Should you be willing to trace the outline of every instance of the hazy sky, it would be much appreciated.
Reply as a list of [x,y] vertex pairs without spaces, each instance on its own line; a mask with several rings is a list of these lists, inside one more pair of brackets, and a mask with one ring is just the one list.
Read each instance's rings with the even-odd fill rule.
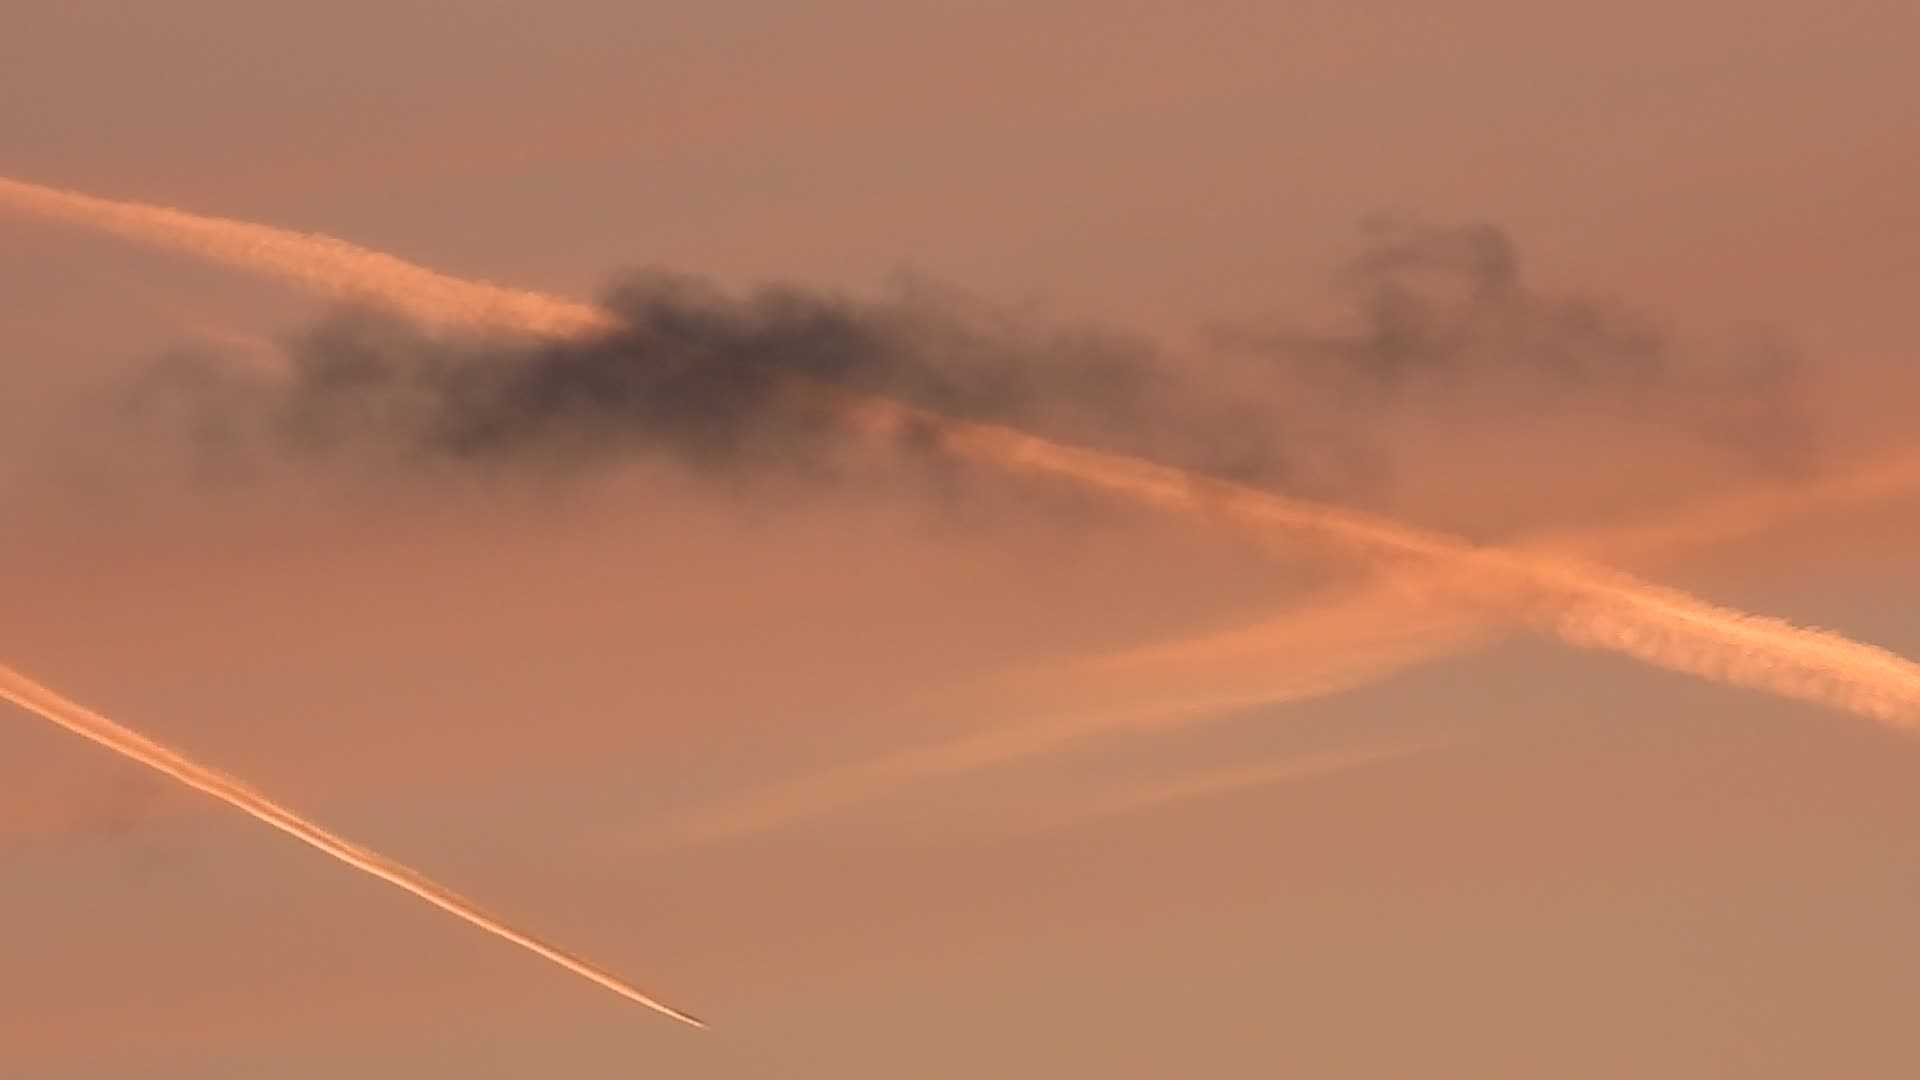
[[[1477,622],[1440,597],[1379,592],[1376,570],[1133,509],[1070,507],[1032,484],[920,490],[913,471],[875,489],[736,490],[657,464],[561,490],[282,472],[222,485],[182,477],[180,448],[116,411],[129,385],[184,350],[225,365],[276,365],[323,309],[287,287],[52,222],[0,217],[0,660],[194,753],[715,1023],[705,1034],[643,1012],[12,708],[0,712],[0,1076],[25,1078],[678,1076],[703,1078],[1906,1077],[1917,1073],[1920,744],[1861,717],[1678,675]],[[1723,445],[1717,390],[1639,415],[1580,408],[1535,416],[1501,391],[1464,419],[1419,401],[1366,417],[1366,444],[1394,468],[1391,489],[1353,487],[1353,501],[1482,539],[1667,522],[1693,505],[1845,479],[1910,450],[1920,326],[1920,73],[1911,60],[1920,18],[1909,3],[1245,3],[503,2],[11,1],[0,5],[0,176],[348,238],[449,273],[591,299],[621,270],[668,267],[737,288],[774,280],[867,297],[922,278],[1039,321],[1152,337],[1195,383],[1226,375],[1215,331],[1257,336],[1341,315],[1341,263],[1363,249],[1369,217],[1496,226],[1516,249],[1530,296],[1623,305],[1660,331],[1683,389],[1699,357],[1789,355],[1795,378]],[[1703,596],[1920,656],[1920,482],[1788,511],[1687,547],[1569,544]],[[1254,647],[1162,648],[1293,615]],[[1330,427],[1361,416],[1259,398]]]

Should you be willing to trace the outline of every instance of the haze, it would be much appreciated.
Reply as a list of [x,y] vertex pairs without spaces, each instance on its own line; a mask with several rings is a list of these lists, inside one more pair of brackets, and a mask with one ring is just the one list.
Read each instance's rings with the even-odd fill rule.
[[[731,471],[655,453],[450,462],[357,425],[326,455],[258,431],[257,390],[348,341],[417,361],[416,332],[282,282],[24,214],[0,215],[0,657],[121,722],[171,742],[714,1022],[709,1034],[658,1021],[16,710],[0,713],[0,1076],[13,1077],[1114,1077],[1906,1077],[1915,1073],[1920,742],[1863,716],[1564,647],[1402,569],[865,444],[821,469]],[[1391,4],[496,3],[19,3],[0,12],[0,177],[340,237],[445,273],[591,301],[662,269],[737,297],[762,284],[939,314],[1010,365],[1151,362],[1178,387],[1137,430],[1080,382],[1042,380],[1024,419],[1479,541],[1551,544],[1703,597],[1920,657],[1918,376],[1920,183],[1909,4]],[[1441,375],[1395,373],[1456,356],[1417,334],[1406,348],[1355,262],[1404,240],[1439,266],[1431,310],[1450,317],[1486,251],[1510,252],[1519,281]],[[1272,375],[1307,353],[1372,372],[1364,387]],[[1595,377],[1530,365],[1545,345],[1601,364]]]

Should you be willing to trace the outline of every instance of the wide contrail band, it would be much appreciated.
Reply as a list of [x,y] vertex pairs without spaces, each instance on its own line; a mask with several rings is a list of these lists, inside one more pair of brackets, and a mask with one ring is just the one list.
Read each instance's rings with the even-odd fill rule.
[[702,1021],[646,994],[616,976],[513,927],[450,890],[376,852],[349,842],[277,803],[234,778],[197,763],[182,754],[55,693],[13,669],[0,664],[0,697],[53,723],[209,795],[353,867],[393,885],[497,937],[502,938],[634,1002],[697,1027],[707,1027]]

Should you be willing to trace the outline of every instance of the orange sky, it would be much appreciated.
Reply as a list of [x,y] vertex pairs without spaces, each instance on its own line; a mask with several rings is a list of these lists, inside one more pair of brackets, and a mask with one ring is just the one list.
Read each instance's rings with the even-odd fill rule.
[[[1366,572],[1321,560],[1287,562],[1199,525],[1117,510],[1087,530],[1007,491],[950,509],[878,493],[740,505],[645,468],[567,498],[497,492],[371,503],[326,483],[210,495],[182,490],[98,404],[166,350],[277,340],[311,322],[309,296],[70,228],[0,216],[0,488],[18,512],[0,517],[0,657],[123,722],[168,738],[715,1022],[705,1035],[648,1016],[12,710],[0,733],[0,1077],[715,1077],[1883,1077],[1920,1069],[1911,1009],[1920,877],[1906,829],[1920,808],[1920,746],[1856,718],[1501,633],[1433,655],[1418,619],[1279,650],[1086,671],[1081,660],[1212,635],[1366,590]],[[1367,213],[1500,224],[1540,290],[1615,298],[1661,320],[1686,350],[1768,333],[1793,344],[1846,467],[1882,459],[1910,413],[1920,210],[1911,6],[1887,2],[1594,4],[1005,4],[474,2],[453,20],[439,4],[22,3],[0,16],[0,175],[337,235],[444,271],[586,298],[631,265],[877,293],[905,269],[997,301],[1189,343],[1207,328],[1318,317]],[[1549,456],[1520,416],[1467,440],[1395,430],[1416,461],[1397,509],[1429,525],[1499,535],[1657,522],[1723,473],[1601,425],[1567,432]],[[1635,553],[1635,573],[1920,657],[1920,497],[1900,494],[1784,518],[1691,551]],[[1006,731],[1015,742],[1069,719],[1167,718],[974,769],[877,787],[814,813],[689,843],[698,823],[918,747]],[[1294,687],[1372,665],[1381,650],[1393,669],[1285,703]]]

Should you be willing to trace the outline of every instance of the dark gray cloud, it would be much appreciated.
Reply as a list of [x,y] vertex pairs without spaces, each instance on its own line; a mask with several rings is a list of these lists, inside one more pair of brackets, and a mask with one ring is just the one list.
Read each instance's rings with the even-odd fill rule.
[[1375,243],[1346,267],[1341,281],[1359,310],[1358,326],[1339,336],[1321,338],[1277,336],[1267,344],[1276,356],[1311,375],[1349,389],[1437,393],[1499,381],[1552,390],[1643,393],[1661,382],[1669,366],[1668,346],[1656,328],[1630,312],[1591,298],[1543,296],[1524,280],[1516,251],[1504,232],[1485,224],[1446,228],[1404,226],[1377,230]]
[[602,301],[621,316],[617,330],[562,339],[448,338],[381,310],[340,310],[287,344],[292,366],[283,380],[240,375],[209,357],[179,357],[154,369],[134,397],[136,415],[186,435],[212,471],[241,447],[308,458],[371,452],[403,464],[502,471],[579,469],[639,456],[665,457],[711,477],[793,478],[828,473],[851,438],[831,405],[802,391],[810,386],[904,402],[926,410],[931,418],[901,435],[894,449],[936,467],[940,417],[1003,423],[1074,441],[1167,455],[1197,468],[1233,464],[1249,474],[1273,475],[1281,467],[1277,446],[1221,437],[1231,424],[1231,403],[1210,401],[1148,344],[1099,330],[1049,328],[915,294],[868,302],[781,286],[735,296],[681,277],[646,272],[624,278]]
[[[1793,405],[1793,367],[1778,350],[1713,361],[1681,357],[1654,325],[1619,306],[1591,298],[1548,295],[1528,284],[1512,243],[1495,227],[1477,226],[1380,230],[1339,277],[1353,310],[1339,330],[1315,334],[1267,329],[1233,336],[1219,355],[1181,357],[1119,332],[1048,327],[918,292],[869,302],[783,285],[735,295],[678,275],[638,272],[619,281],[603,302],[623,317],[620,329],[565,340],[447,339],[379,311],[341,310],[290,342],[291,374],[281,383],[245,382],[203,363],[158,372],[139,400],[185,425],[204,457],[219,461],[242,448],[308,457],[377,451],[395,465],[547,474],[644,456],[668,457],[710,477],[759,480],[830,476],[849,436],[820,399],[792,392],[796,383],[900,400],[949,417],[991,421],[1314,497],[1366,502],[1391,486],[1398,452],[1377,437],[1383,421],[1416,417],[1423,431],[1486,437],[1508,420],[1629,418],[1640,441],[1704,445],[1763,468],[1803,458],[1812,436]],[[931,421],[894,447],[906,458],[937,464],[938,423]],[[1515,450],[1552,454],[1551,444]]]

